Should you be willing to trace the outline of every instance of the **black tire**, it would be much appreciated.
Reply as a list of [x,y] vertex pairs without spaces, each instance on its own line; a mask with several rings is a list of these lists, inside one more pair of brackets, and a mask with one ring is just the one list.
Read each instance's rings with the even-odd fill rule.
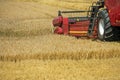
[[[104,10],[99,11],[98,16],[98,38],[103,41],[114,41],[118,40],[116,41],[120,40],[120,36],[117,35],[119,35],[119,31],[115,31],[118,30],[116,27],[111,26],[110,20],[107,10],[104,9]],[[119,30],[120,30],[120,29],[119,28]]]

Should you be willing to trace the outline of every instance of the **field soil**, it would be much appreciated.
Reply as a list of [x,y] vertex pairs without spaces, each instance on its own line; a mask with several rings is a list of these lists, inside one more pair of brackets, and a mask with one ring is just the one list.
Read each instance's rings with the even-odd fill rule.
[[59,10],[72,10],[87,9],[87,5],[88,7],[92,1],[82,0],[49,0],[43,1],[45,0],[38,1],[40,0],[0,0],[0,80],[34,80],[32,79],[39,80],[79,80],[77,79],[84,80],[120,80],[120,42],[102,42],[98,40],[88,39],[74,38],[76,37],[61,35],[57,35],[52,33],[53,29],[52,22],[53,18],[57,16],[58,9]]

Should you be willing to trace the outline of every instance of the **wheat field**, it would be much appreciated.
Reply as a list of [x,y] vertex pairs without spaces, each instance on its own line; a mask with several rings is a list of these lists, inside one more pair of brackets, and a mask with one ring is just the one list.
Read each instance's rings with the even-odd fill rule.
[[86,10],[89,5],[96,0],[40,0],[0,0],[0,80],[34,80],[32,79],[39,80],[75,80],[79,79],[84,80],[119,80],[120,78],[120,68],[119,70],[120,64],[120,42],[102,42],[98,40],[88,39],[74,38],[76,37],[61,35],[56,35],[52,33],[52,27],[53,29],[52,22],[53,18],[57,16],[57,11],[60,10],[77,10],[81,9],[82,10]]

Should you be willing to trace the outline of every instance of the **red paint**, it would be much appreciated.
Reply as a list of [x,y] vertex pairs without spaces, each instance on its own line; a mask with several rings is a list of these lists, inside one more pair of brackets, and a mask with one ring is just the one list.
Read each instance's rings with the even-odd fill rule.
[[[84,33],[85,32],[89,31],[88,30],[89,24],[90,24],[89,20],[87,21],[74,22],[70,23],[68,19],[69,18],[64,18],[61,16],[59,16],[53,20],[53,24],[55,28],[56,27],[55,31],[53,32],[59,34],[70,35],[78,37],[87,36],[88,38],[87,33]],[[111,24],[111,25],[117,27],[115,26],[120,27],[120,0],[105,0],[105,5],[107,8]],[[94,35],[89,37],[92,38],[90,37],[94,38],[97,37],[97,21],[95,24],[95,28],[93,34]],[[83,31],[83,33],[81,32]],[[79,32],[76,32],[77,31]]]
[[63,34],[63,29],[60,27],[56,27],[56,29],[54,31],[55,34]]
[[[59,34],[69,35],[79,37],[87,37],[87,33],[89,24],[90,24],[89,20],[85,21],[76,22],[71,24],[71,22],[70,24],[68,18],[62,18],[63,21],[61,21],[61,17],[58,17],[53,20],[54,25],[53,23],[54,27],[56,27],[56,30],[55,28],[54,33]],[[96,26],[93,33],[93,36],[97,36],[97,31]],[[70,31],[74,31],[83,32],[87,32],[85,33],[70,33]],[[57,23],[59,23],[62,22],[62,25],[58,27],[57,25],[60,25]],[[56,19],[57,21],[55,21]],[[60,20],[58,20],[58,19],[59,19]]]
[[89,21],[80,21],[82,22],[77,22],[74,24],[69,24],[70,31],[88,31]]
[[[77,22],[73,24],[69,24],[69,31],[75,31],[84,32],[88,32],[88,27],[90,23],[89,19],[88,21],[85,21]],[[87,33],[71,33],[70,35],[78,37],[87,37],[88,36]],[[93,33],[93,36],[97,36],[97,31],[96,26]]]
[[58,26],[62,26],[61,25],[63,21],[63,17],[61,16],[56,17],[53,21],[53,23],[54,27]]
[[69,33],[69,27],[68,22],[68,18],[63,18],[63,22],[62,26],[64,35],[68,35]]
[[106,6],[109,13],[110,21],[112,26],[119,26],[120,28],[120,0],[105,0],[105,6]]

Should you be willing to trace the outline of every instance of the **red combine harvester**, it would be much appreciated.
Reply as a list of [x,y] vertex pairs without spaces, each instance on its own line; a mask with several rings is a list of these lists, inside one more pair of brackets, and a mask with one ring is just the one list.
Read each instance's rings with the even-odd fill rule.
[[[93,3],[90,7],[88,11],[58,11],[58,17],[57,17],[53,20],[53,24],[55,29],[54,28],[54,33],[59,34],[69,35],[77,37],[82,37],[97,38],[103,41],[111,41],[120,40],[120,0],[98,0],[98,1]],[[87,15],[85,16],[79,17],[81,16],[77,17],[64,17],[63,14],[69,14],[71,13],[87,13]]]

